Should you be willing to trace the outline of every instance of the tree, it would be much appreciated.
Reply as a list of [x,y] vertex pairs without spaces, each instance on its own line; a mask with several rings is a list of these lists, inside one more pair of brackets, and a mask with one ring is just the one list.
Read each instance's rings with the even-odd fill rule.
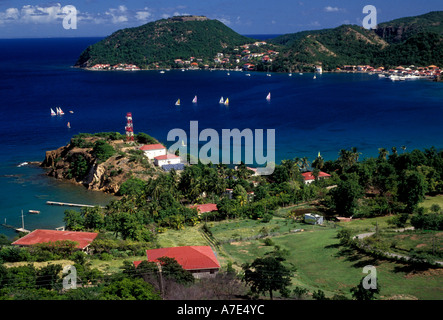
[[358,205],[358,199],[363,198],[363,188],[359,185],[358,180],[358,176],[354,173],[346,176],[345,180],[341,180],[338,184],[337,187],[331,190],[331,198],[333,206],[338,213],[347,216],[352,216],[355,212]]
[[242,268],[245,272],[244,277],[244,281],[251,286],[251,291],[254,293],[264,293],[268,292],[272,301],[273,297],[273,291],[279,290],[282,294],[287,291],[291,283],[291,272],[287,267],[283,265],[281,260],[271,256],[256,259],[250,264],[244,264]]
[[99,140],[94,143],[94,144],[92,152],[95,156],[97,159],[99,163],[105,161],[115,154],[116,152],[114,148],[104,140]]
[[119,191],[119,195],[140,195],[144,190],[146,186],[146,182],[138,178],[132,177],[121,184]]
[[387,156],[389,155],[389,151],[385,148],[381,148],[377,149],[379,150],[379,157],[377,157],[381,160],[386,160]]
[[380,292],[380,286],[377,282],[377,287],[374,289],[368,288],[370,289],[365,289],[363,285],[363,282],[365,278],[363,277],[360,282],[357,286],[350,289],[353,298],[357,300],[371,300],[375,299],[375,294],[379,294]]
[[167,257],[161,257],[157,259],[160,263],[163,276],[166,279],[171,279],[180,284],[189,284],[193,283],[195,279],[191,273],[183,268],[174,258]]
[[427,189],[427,186],[424,175],[419,172],[414,170],[406,170],[401,176],[398,188],[398,200],[406,204],[406,208],[407,212],[412,213],[417,206],[420,201],[424,200]]
[[69,209],[70,210],[65,210],[64,215],[64,220],[66,227],[66,229],[75,231],[82,230],[84,227],[85,220],[81,213],[75,210]]
[[102,294],[102,298],[106,300],[161,300],[160,295],[156,292],[154,288],[151,284],[147,283],[141,278],[123,278],[123,279],[112,282],[104,288]]

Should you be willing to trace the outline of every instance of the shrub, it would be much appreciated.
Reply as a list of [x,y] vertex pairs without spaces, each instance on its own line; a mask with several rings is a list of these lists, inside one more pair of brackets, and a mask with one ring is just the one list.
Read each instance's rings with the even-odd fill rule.
[[110,158],[111,157],[116,153],[115,149],[105,141],[101,140],[94,142],[93,151],[93,153],[99,162],[103,162]]

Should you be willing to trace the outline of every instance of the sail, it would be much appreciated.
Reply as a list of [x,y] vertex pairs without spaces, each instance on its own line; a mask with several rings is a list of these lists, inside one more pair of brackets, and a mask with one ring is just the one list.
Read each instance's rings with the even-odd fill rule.
[[175,104],[177,106],[181,105],[180,104],[180,99],[178,99]]
[[197,103],[197,97],[196,95],[192,101],[193,103]]
[[224,100],[222,96],[219,101],[220,104],[223,104],[224,102]]
[[271,93],[269,92],[266,98],[266,100],[270,101],[271,97]]
[[60,115],[64,115],[64,113],[60,107],[59,109],[59,113]]
[[55,116],[56,114],[52,108],[50,108],[51,114],[51,116]]
[[70,123],[69,121],[67,124],[68,129],[69,128],[71,128]]
[[224,105],[229,105],[229,98],[226,98],[225,103],[224,101]]

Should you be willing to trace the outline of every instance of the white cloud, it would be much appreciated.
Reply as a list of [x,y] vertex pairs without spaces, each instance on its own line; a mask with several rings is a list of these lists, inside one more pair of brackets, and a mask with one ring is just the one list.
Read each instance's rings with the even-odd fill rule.
[[[60,3],[56,3],[47,6],[35,5],[24,5],[21,7],[16,8],[12,7],[0,12],[0,25],[8,23],[10,24],[17,23],[28,24],[26,23],[40,24],[61,23],[68,13],[63,13],[63,7]],[[103,12],[94,13],[82,12],[77,7],[77,20],[85,23],[104,24],[118,24],[132,22],[145,22],[152,18],[153,15],[151,10],[147,7],[131,10],[124,5],[120,5],[116,8],[110,8]]]
[[142,21],[147,21],[152,15],[152,13],[150,12],[148,7],[146,7],[142,10],[138,11],[136,11],[135,16],[136,19]]
[[111,8],[106,11],[105,14],[111,18],[112,23],[116,24],[129,21],[128,20],[128,11],[126,7],[127,6],[121,5],[117,8]]
[[323,10],[326,12],[336,12],[345,11],[345,9],[343,8],[328,6],[326,8],[325,6]]

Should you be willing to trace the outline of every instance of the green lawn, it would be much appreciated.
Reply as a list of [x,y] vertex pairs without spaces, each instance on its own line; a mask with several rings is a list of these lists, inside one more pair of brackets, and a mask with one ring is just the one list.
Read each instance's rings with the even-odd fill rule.
[[420,206],[425,208],[429,208],[434,204],[438,204],[443,210],[443,195],[438,195],[436,196],[426,196],[425,200],[420,204]]
[[[379,261],[339,246],[336,236],[337,229],[308,226],[303,232],[289,234],[273,237],[273,242],[290,252],[287,262],[292,263],[298,270],[293,280],[293,287],[300,286],[306,288],[311,292],[321,289],[328,297],[337,294],[343,294],[351,298],[349,289],[357,285],[362,277],[367,276],[362,271],[365,265],[374,265],[377,269],[378,283],[381,288],[380,298],[385,299],[391,298],[400,299],[443,299],[443,269],[431,269],[423,272],[415,273],[406,265],[387,261]],[[243,263],[252,261],[256,258],[262,256],[274,248],[263,244],[263,240],[246,240],[227,243],[222,246],[226,255],[224,260],[233,262],[238,271]],[[355,230],[365,230],[372,227],[375,219],[353,221],[351,227]],[[378,218],[379,226],[383,226],[384,219]],[[218,236],[216,231],[213,236]]]

